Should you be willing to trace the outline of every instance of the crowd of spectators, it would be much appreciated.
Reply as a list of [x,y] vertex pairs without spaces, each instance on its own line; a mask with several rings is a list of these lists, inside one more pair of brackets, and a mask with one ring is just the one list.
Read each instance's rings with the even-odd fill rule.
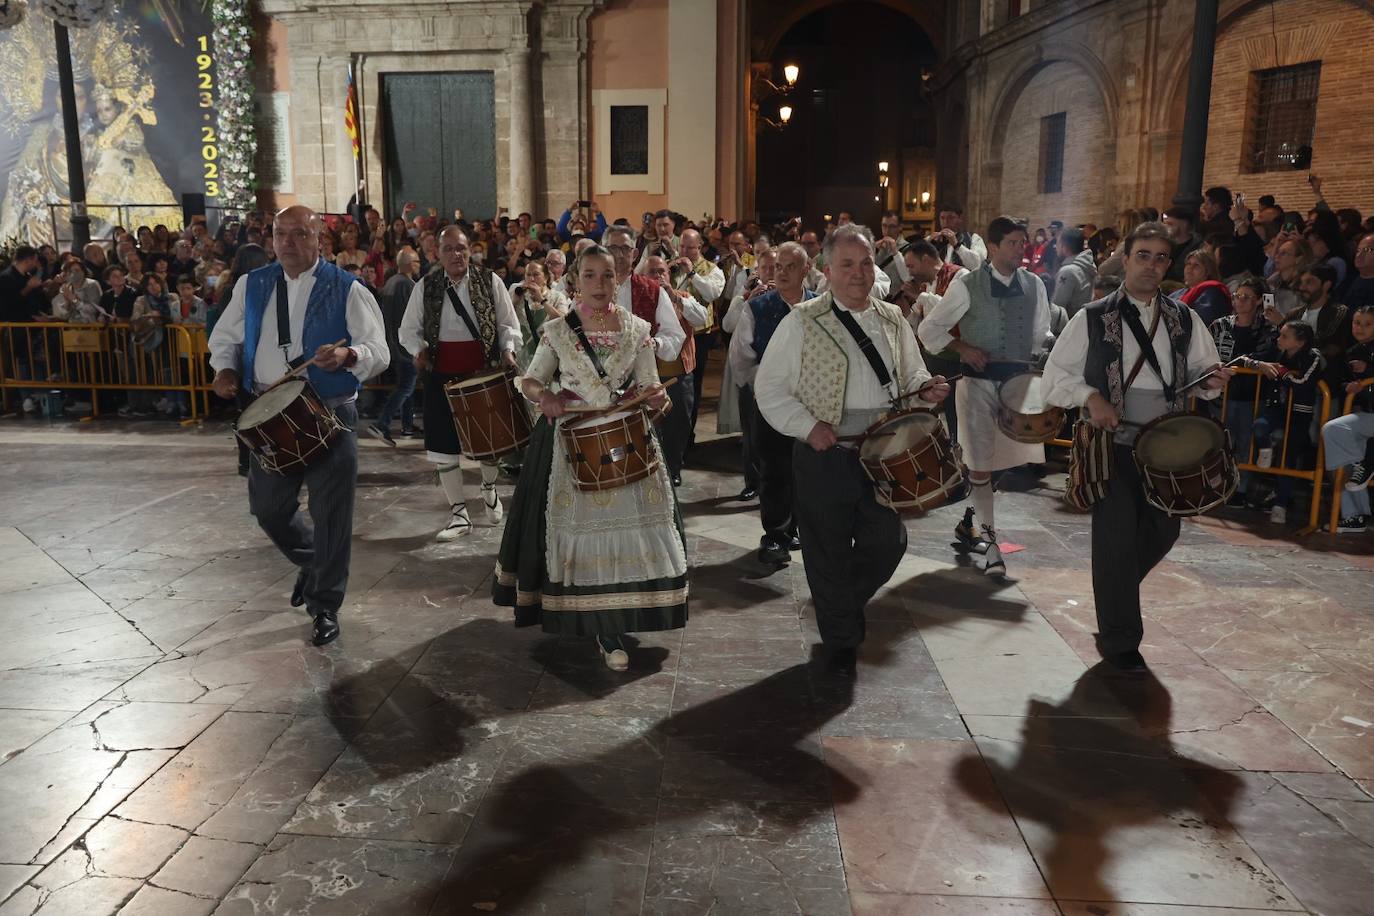
[[[1023,266],[1044,281],[1052,306],[1051,332],[1056,334],[1079,308],[1119,287],[1124,268],[1118,242],[1142,222],[1162,220],[1171,230],[1175,252],[1164,289],[1209,326],[1224,361],[1242,357],[1260,374],[1233,381],[1224,418],[1241,461],[1303,469],[1315,461],[1317,385],[1324,380],[1336,409],[1374,370],[1369,351],[1374,334],[1374,221],[1349,208],[1333,209],[1322,196],[1320,179],[1312,175],[1313,204],[1305,209],[1286,209],[1268,195],[1251,204],[1222,186],[1208,189],[1200,210],[1139,208],[1121,213],[1115,226],[1051,224],[1029,231]],[[272,226],[268,215],[255,211],[212,232],[202,219],[176,232],[163,225],[114,230],[111,237],[77,252],[18,247],[0,278],[0,321],[147,322],[213,326],[238,276],[273,260]],[[571,263],[584,246],[600,239],[609,222],[595,201],[575,200],[560,216],[538,219],[529,213],[468,221],[459,211],[450,219],[408,202],[394,219],[354,200],[345,214],[325,215],[320,255],[350,271],[375,292],[390,325],[399,319],[412,283],[437,264],[439,231],[457,224],[468,235],[473,263],[486,266],[519,296],[573,298]],[[822,285],[821,245],[827,231],[853,220],[847,212],[814,231],[795,218],[767,226],[756,221],[692,220],[666,210],[642,213],[636,228],[640,251],[663,240],[676,240],[689,227],[702,233],[704,258],[737,268],[724,301],[741,294],[761,254],[784,241],[798,241],[812,259],[807,288]],[[945,204],[926,239],[941,260],[977,269],[986,249],[978,235],[965,230],[959,207]],[[1272,488],[1248,474],[1232,503],[1269,512],[1273,522],[1284,522],[1292,495],[1291,479],[1279,478]],[[406,397],[379,396],[363,410],[386,425],[399,414],[404,435],[415,431],[409,395],[416,379],[395,359],[388,378]],[[1351,488],[1342,515],[1342,530],[1364,530],[1369,512],[1364,484],[1373,461],[1347,461]],[[170,394],[155,401],[131,396],[122,412],[135,416],[180,416],[186,400]],[[906,310],[914,326],[921,320],[920,291],[895,282],[879,291]],[[882,244],[906,253],[919,239],[904,235],[896,213],[884,214]],[[22,378],[57,377],[62,366],[24,366]]]
[[[1229,385],[1225,421],[1239,460],[1259,466],[1309,470],[1317,458],[1317,436],[1327,435],[1328,460],[1333,453],[1329,436],[1336,430],[1360,437],[1351,447],[1359,456],[1330,466],[1347,468],[1339,531],[1364,531],[1368,525],[1369,436],[1374,433],[1374,420],[1339,418],[1320,431],[1315,424],[1324,381],[1335,417],[1342,412],[1347,395],[1358,392],[1361,382],[1374,376],[1369,344],[1374,338],[1374,220],[1351,208],[1333,209],[1323,196],[1318,175],[1308,178],[1315,199],[1308,209],[1285,209],[1271,196],[1259,197],[1257,209],[1225,187],[1208,188],[1199,211],[1176,207],[1161,212],[1147,208],[1123,212],[1115,228],[1087,224],[1066,228],[1059,221],[1034,231],[1022,265],[1044,280],[1054,304],[1069,315],[1118,284],[1124,265],[1116,251],[1119,241],[1140,223],[1162,219],[1171,231],[1175,251],[1164,290],[1191,309],[1210,329],[1223,361],[1238,359],[1258,373],[1240,376]],[[1285,523],[1293,494],[1293,478],[1244,474],[1233,507],[1268,511],[1273,522]],[[1355,404],[1355,414],[1365,414],[1374,406],[1367,391]]]

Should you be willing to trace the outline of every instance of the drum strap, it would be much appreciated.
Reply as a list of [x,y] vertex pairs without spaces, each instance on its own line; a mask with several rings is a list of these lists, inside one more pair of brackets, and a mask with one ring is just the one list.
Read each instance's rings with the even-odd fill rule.
[[608,376],[599,358],[591,345],[583,327],[581,319],[574,307],[567,312],[566,324],[572,329],[599,378],[605,380]]
[[[455,312],[463,322],[475,342],[482,344],[482,338],[475,322],[464,307],[454,287],[450,284],[446,290],[447,297]],[[492,360],[492,353],[486,353],[488,360]]]
[[832,303],[831,308],[836,317],[854,339],[875,373],[881,385],[892,392],[892,377],[874,343],[859,325],[850,312],[840,309]]
[[278,345],[289,368],[298,368],[306,359],[304,352],[293,361],[287,356],[292,343],[289,325],[289,306],[287,284],[283,273],[276,278],[276,317],[278,340]]
[[[1140,347],[1142,358],[1149,363],[1152,369],[1161,381],[1166,400],[1172,403],[1175,397],[1174,385],[1164,377],[1153,343],[1160,321],[1161,307],[1157,302],[1149,331],[1145,331],[1134,303],[1128,301],[1121,308],[1123,317]],[[1127,390],[1141,369],[1141,362],[1138,360],[1125,386]]]

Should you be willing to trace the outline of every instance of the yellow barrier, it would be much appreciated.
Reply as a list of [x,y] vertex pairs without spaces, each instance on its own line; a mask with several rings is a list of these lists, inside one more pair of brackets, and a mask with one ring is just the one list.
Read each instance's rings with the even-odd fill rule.
[[198,350],[192,332],[198,332],[203,342],[203,329],[197,326],[165,325],[155,347],[139,344],[140,337],[128,323],[74,324],[63,322],[28,322],[24,323],[0,323],[0,395],[7,410],[11,390],[85,389],[91,392],[92,416],[99,416],[99,391],[112,390],[185,393],[189,402],[190,421],[200,416],[195,395],[203,377],[203,347]]
[[[1290,432],[1294,416],[1293,391],[1289,390],[1284,412],[1284,429],[1282,454],[1275,456],[1271,467],[1262,467],[1254,463],[1255,447],[1252,437],[1249,452],[1244,456],[1237,455],[1237,467],[1243,472],[1311,481],[1312,491],[1308,525],[1299,531],[1300,536],[1311,533],[1320,529],[1320,501],[1324,472],[1324,451],[1320,433],[1321,426],[1331,418],[1332,393],[1325,381],[1318,381],[1320,409],[1314,410],[1315,424],[1314,442],[1316,449],[1314,468],[1306,471],[1287,468],[1288,447],[1291,441]],[[1246,367],[1235,367],[1236,378],[1230,384],[1235,384],[1238,379],[1249,376],[1255,379],[1252,421],[1259,416],[1264,375],[1259,370]],[[1229,385],[1221,399],[1221,418],[1226,417],[1230,391]]]
[[[1332,478],[1332,502],[1330,512],[1328,528],[1329,533],[1336,534],[1340,516],[1340,495],[1343,488],[1345,477],[1345,468],[1341,466],[1334,470]],[[1374,378],[1361,381],[1359,389],[1346,395],[1343,405],[1341,416],[1352,413],[1355,398],[1364,390],[1374,386]]]

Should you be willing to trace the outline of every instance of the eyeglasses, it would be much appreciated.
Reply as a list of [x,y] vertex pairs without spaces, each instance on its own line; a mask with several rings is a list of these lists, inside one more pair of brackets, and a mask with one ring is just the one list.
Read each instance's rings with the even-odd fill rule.
[[1374,252],[1374,247],[1363,247],[1356,249],[1355,254],[1358,255],[1366,255]]
[[606,246],[608,251],[614,254],[626,254],[631,252],[634,250],[633,246],[625,245],[612,245],[610,246]]
[[1152,255],[1148,250],[1138,250],[1131,255],[1133,260],[1142,265],[1152,263],[1162,265],[1169,263],[1172,259],[1170,254],[1166,253],[1156,253]]

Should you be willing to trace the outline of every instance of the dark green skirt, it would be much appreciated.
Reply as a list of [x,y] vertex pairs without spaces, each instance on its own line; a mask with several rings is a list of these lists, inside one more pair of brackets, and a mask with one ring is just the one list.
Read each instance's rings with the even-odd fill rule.
[[[546,511],[557,430],[546,418],[540,416],[525,451],[522,469],[507,514],[492,591],[494,604],[514,608],[516,626],[542,625],[543,631],[563,635],[594,636],[683,628],[687,619],[686,576],[594,586],[568,586],[549,580],[546,569]],[[563,605],[575,599],[579,610],[555,610],[543,608],[544,595],[557,596]],[[674,494],[674,522],[685,544],[682,516]]]

